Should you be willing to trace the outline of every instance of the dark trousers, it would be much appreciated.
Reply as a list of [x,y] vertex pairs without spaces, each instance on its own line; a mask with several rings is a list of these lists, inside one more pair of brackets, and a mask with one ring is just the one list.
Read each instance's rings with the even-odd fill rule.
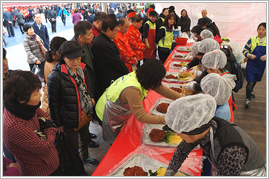
[[3,153],[5,157],[5,158],[9,159],[13,161],[13,163],[16,163],[16,161],[13,155],[6,147],[3,141]]
[[46,23],[47,23],[48,17],[49,16],[45,16]]
[[82,160],[86,160],[88,158],[89,154],[88,150],[89,132],[89,124],[87,124],[79,130],[78,131],[74,131],[73,128],[70,128],[64,127],[64,132],[66,136],[70,142],[71,144],[75,149],[77,152],[80,148],[80,153]]
[[29,17],[27,15],[25,18],[25,22],[29,22]]
[[49,22],[51,23],[52,32],[56,32],[56,20],[54,21]]
[[23,27],[24,24],[18,24],[19,27],[22,34],[24,34]]
[[13,27],[16,28],[15,26],[16,22],[17,21],[12,21]]
[[8,30],[9,38],[11,36],[15,36],[14,28],[13,27],[12,23],[10,23],[6,22],[7,32]]
[[65,27],[66,23],[66,17],[65,16],[61,16],[61,19]]
[[257,81],[253,81],[255,82],[248,82],[246,88],[246,99],[249,99],[250,101],[251,97],[251,91],[252,93],[255,85],[256,85]]
[[166,48],[158,47],[158,53],[160,61],[164,64],[164,63],[169,55],[170,53],[170,49]]
[[[45,61],[43,62],[40,63],[42,64],[38,64],[39,69],[40,67],[39,77],[45,78],[44,77],[44,67]],[[30,71],[32,71],[32,69],[34,65],[35,64],[29,64],[30,68]]]

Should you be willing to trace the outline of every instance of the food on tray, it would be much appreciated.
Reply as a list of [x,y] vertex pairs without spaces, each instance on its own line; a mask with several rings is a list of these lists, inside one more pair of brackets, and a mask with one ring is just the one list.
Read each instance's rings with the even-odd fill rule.
[[186,72],[182,74],[180,73],[177,75],[181,78],[185,78],[189,76],[192,76],[193,73],[191,72]]
[[183,67],[187,65],[187,63],[185,62],[182,62],[178,63],[174,63],[173,66],[176,67]]
[[178,47],[177,50],[180,51],[191,51],[191,48],[189,47]]
[[148,176],[148,173],[144,171],[141,167],[137,166],[133,166],[135,167],[129,167],[124,170],[124,176]]
[[185,55],[180,53],[176,53],[175,52],[174,57],[178,57],[185,58],[187,56]]
[[[151,177],[152,176],[164,176],[167,168],[161,167],[159,167],[155,172],[151,172],[153,171],[151,170],[148,171]],[[182,173],[178,171],[175,175],[176,176],[187,176]]]
[[163,130],[156,129],[152,129],[149,135],[152,141],[155,142],[162,142],[164,140],[165,136],[165,131]]
[[171,87],[169,88],[179,93],[181,93],[181,88]]
[[156,108],[157,111],[162,113],[166,113],[167,111],[167,109],[169,105],[169,103],[160,103]]
[[171,74],[170,75],[166,75],[165,78],[168,79],[178,79],[178,77]]
[[182,86],[182,94],[186,95],[185,96],[198,94],[198,92],[197,91],[187,90],[185,90]]

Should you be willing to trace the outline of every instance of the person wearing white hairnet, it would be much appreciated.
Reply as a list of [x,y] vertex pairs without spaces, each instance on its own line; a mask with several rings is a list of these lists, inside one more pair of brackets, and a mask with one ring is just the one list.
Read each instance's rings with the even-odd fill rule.
[[213,40],[214,36],[213,33],[209,30],[208,29],[204,29],[200,34],[200,35],[202,39],[203,40],[207,38],[212,38]]
[[[201,60],[205,54],[212,51],[216,49],[220,49],[219,44],[214,40],[210,38],[209,38],[201,41],[198,47],[198,54],[197,52],[196,56],[199,60],[199,67],[203,65],[202,61]],[[201,75],[193,81],[188,83],[184,85],[183,84],[184,89],[188,90],[201,91],[200,82],[202,78],[208,74],[206,70],[203,70]],[[179,72],[182,73],[184,73],[184,71]],[[203,69],[202,66],[201,69]]]
[[228,101],[230,99],[232,92],[233,87],[234,89],[235,83],[233,79],[225,78],[216,73],[211,73],[207,75],[201,80],[201,87],[203,92],[210,95],[216,100],[217,104],[217,108],[215,112],[215,116],[219,117],[226,120],[231,122],[233,121],[230,121],[231,117],[231,110],[229,106]]
[[183,140],[178,146],[166,170],[165,176],[174,176],[191,151],[199,144],[212,164],[212,168],[211,175],[226,176],[237,176],[241,175],[248,176],[266,176],[265,159],[253,139],[244,131],[238,126],[220,118],[214,116],[217,105],[216,100],[208,94],[198,94],[177,99],[169,105],[165,118],[167,125],[179,135]]

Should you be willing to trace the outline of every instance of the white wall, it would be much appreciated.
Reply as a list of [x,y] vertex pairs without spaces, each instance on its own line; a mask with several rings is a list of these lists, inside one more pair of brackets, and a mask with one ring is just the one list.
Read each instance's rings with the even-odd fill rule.
[[220,31],[221,37],[228,37],[231,41],[240,43],[240,46],[244,46],[248,39],[253,36],[257,35],[257,26],[262,22],[266,22],[266,6],[267,6],[265,2],[261,3],[209,3],[200,2],[194,3],[173,3],[155,3],[155,10],[159,13],[161,13],[164,7],[168,7],[172,5],[175,7],[175,10],[179,17],[181,16],[180,13],[182,9],[186,9],[187,13],[191,20],[191,28],[196,25],[197,25],[198,19],[202,17],[201,12],[204,9],[206,9],[208,13],[208,17],[212,19],[212,21],[216,23]]

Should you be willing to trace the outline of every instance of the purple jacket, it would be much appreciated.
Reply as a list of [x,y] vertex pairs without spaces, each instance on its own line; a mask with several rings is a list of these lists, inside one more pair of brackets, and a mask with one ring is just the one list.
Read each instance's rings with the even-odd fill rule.
[[82,17],[80,13],[74,13],[73,16],[72,22],[74,25],[82,19]]
[[13,167],[11,167],[6,170],[6,166],[13,161],[9,159],[6,159],[3,155],[3,176],[20,176],[20,172],[17,168]]

